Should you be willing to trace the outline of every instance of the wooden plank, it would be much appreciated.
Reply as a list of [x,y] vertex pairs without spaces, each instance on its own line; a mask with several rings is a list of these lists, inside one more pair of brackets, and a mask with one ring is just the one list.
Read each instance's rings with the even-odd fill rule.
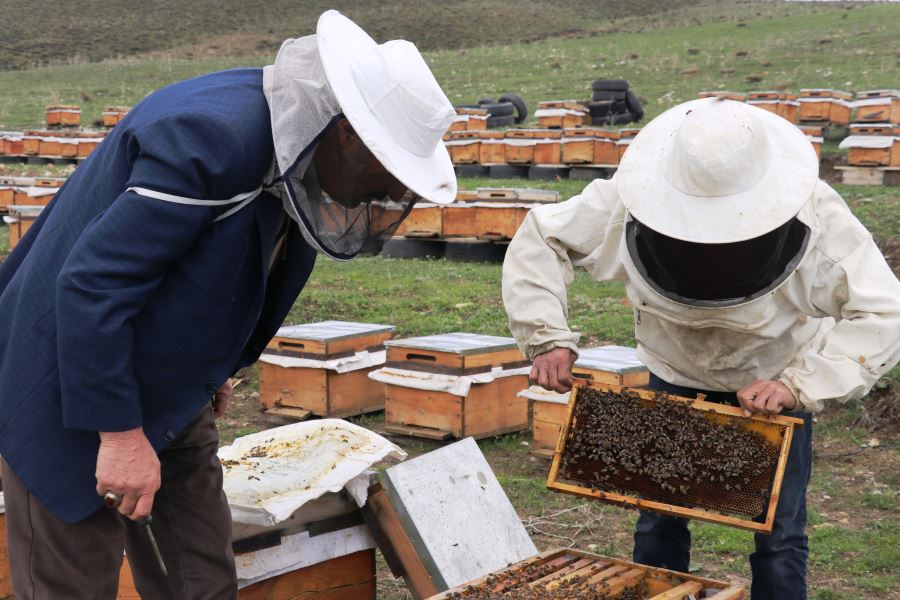
[[[532,588],[539,587],[547,587],[547,589],[552,589],[559,586],[557,579],[571,574],[595,563],[594,559],[588,558],[581,558],[557,571],[544,576],[528,583],[528,586]],[[557,583],[551,588],[548,584],[552,582]]]
[[374,600],[376,591],[375,578],[375,559],[374,550],[364,550],[341,557],[325,561],[258,582],[240,590],[239,599],[244,600]]
[[416,426],[391,424],[387,423],[384,426],[384,430],[389,433],[401,435],[407,435],[413,437],[417,437],[442,441],[452,437],[452,433],[449,431]]
[[692,595],[702,591],[703,587],[699,582],[690,581],[677,586],[659,594],[653,596],[648,600],[685,600]]
[[876,168],[871,168],[859,167],[855,168],[842,170],[842,183],[845,185],[882,185],[884,178],[884,171]]
[[268,415],[279,417],[295,421],[302,421],[306,420],[312,416],[311,411],[296,408],[284,407],[271,407],[264,412]]
[[523,375],[497,379],[490,383],[474,384],[463,403],[463,436],[472,436],[478,439],[495,435],[528,429],[528,399],[516,396],[518,392],[527,385],[527,376]]
[[389,499],[379,483],[369,487],[367,503],[363,513],[371,516],[370,527],[375,527],[378,531],[376,539],[381,538],[390,546],[389,553],[397,558],[404,572],[394,574],[403,578],[411,594],[415,600],[427,598],[439,592],[432,580]]
[[706,600],[744,600],[746,592],[743,587],[737,586],[729,586],[729,587],[711,596],[707,596]]

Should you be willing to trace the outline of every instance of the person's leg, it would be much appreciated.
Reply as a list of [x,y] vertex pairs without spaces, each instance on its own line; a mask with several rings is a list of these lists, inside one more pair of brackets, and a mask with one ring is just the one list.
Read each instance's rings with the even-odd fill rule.
[[633,561],[641,564],[684,572],[688,572],[689,568],[691,543],[691,536],[686,519],[659,514],[654,512],[641,510],[636,526],[634,536]]
[[66,523],[45,509],[24,486],[9,465],[3,460],[2,471],[10,570],[15,596],[19,600],[40,600],[63,598],[70,600],[112,600],[116,598],[124,545],[124,532],[117,513],[104,507],[80,523]]
[[144,527],[130,521],[127,526],[126,549],[134,574],[136,587],[144,600],[226,600],[237,597],[237,584],[234,559],[231,547],[231,515],[223,490],[222,468],[217,457],[218,437],[211,408],[207,405],[175,442],[160,454],[162,484],[154,499],[152,528],[169,574],[166,578],[161,572]]
[[787,415],[805,419],[805,425],[801,428],[795,428],[774,520],[772,535],[756,534],[756,550],[750,557],[752,574],[751,595],[752,600],[761,600],[775,598],[787,600],[804,600],[807,596],[806,584],[808,545],[805,531],[806,521],[806,493],[812,465],[812,419],[810,413],[784,413]]

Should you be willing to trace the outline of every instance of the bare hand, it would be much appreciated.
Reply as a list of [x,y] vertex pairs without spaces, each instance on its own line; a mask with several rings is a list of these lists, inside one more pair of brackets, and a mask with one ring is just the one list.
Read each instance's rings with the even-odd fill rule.
[[530,383],[539,385],[545,389],[561,393],[570,392],[573,383],[572,374],[572,368],[577,356],[574,352],[567,348],[559,347],[534,357],[533,366],[529,376]]
[[100,432],[101,442],[97,458],[96,477],[97,481],[96,492],[102,496],[109,491],[121,496],[121,503],[118,507],[118,512],[132,520],[139,520],[151,514],[154,495],[160,486],[160,465],[157,455],[140,427],[129,431],[119,432]]
[[233,387],[231,379],[227,379],[215,394],[212,401],[214,417],[217,419],[225,414],[229,407],[233,389]]
[[766,380],[759,380],[737,391],[737,398],[743,410],[743,416],[749,416],[756,414],[778,414],[784,410],[793,410],[797,405],[796,399],[791,391],[782,382]]

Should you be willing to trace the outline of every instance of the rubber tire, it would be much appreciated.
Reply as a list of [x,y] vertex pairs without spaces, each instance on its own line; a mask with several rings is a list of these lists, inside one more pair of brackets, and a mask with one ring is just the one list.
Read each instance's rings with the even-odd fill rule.
[[613,80],[597,79],[592,84],[592,91],[625,91],[629,89],[629,85],[627,80]]
[[444,256],[446,242],[442,241],[402,238],[392,238],[385,243],[381,252],[381,256],[388,258],[401,258],[405,259],[412,258],[420,259],[433,258],[440,258]]
[[487,127],[490,128],[507,127],[512,126],[515,122],[515,117],[512,115],[508,115],[504,116],[489,116],[487,120]]
[[518,94],[512,93],[507,93],[502,95],[498,98],[498,102],[508,102],[512,104],[516,111],[515,123],[519,124],[525,121],[528,115],[527,107],[523,99]]
[[483,241],[477,242],[447,242],[445,250],[445,257],[449,260],[461,262],[477,262],[502,263],[506,253],[507,245]]
[[[478,100],[477,103],[478,105],[489,104],[496,104],[495,100],[489,97],[485,97]],[[502,100],[499,101],[502,102]]]
[[624,102],[626,99],[627,91],[596,91],[592,93],[592,101],[617,101]]
[[587,108],[592,119],[605,118],[612,111],[612,103],[603,101],[599,102],[593,102],[593,101],[586,104]]
[[627,111],[623,113],[617,114],[611,117],[611,125],[622,125],[634,122],[637,120],[634,115],[630,112]]
[[487,111],[489,117],[513,116],[515,110],[512,104],[508,102],[501,102],[503,103],[484,104],[480,105],[479,108]]
[[625,102],[628,112],[632,113],[636,122],[642,120],[644,113],[643,109],[637,96],[632,90],[627,90],[626,95]]

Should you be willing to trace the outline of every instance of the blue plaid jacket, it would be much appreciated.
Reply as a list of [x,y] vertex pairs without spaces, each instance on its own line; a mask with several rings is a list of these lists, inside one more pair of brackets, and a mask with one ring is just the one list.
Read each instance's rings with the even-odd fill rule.
[[74,173],[0,268],[0,452],[41,504],[67,522],[79,522],[101,506],[94,476],[100,431],[119,431],[142,427],[157,452],[174,440],[230,374],[255,361],[290,309],[312,270],[316,254],[291,226],[286,258],[269,277],[268,266],[281,212],[280,201],[258,190],[274,156],[269,111],[263,92],[261,69],[237,69],[199,77],[158,90],[139,103]]

